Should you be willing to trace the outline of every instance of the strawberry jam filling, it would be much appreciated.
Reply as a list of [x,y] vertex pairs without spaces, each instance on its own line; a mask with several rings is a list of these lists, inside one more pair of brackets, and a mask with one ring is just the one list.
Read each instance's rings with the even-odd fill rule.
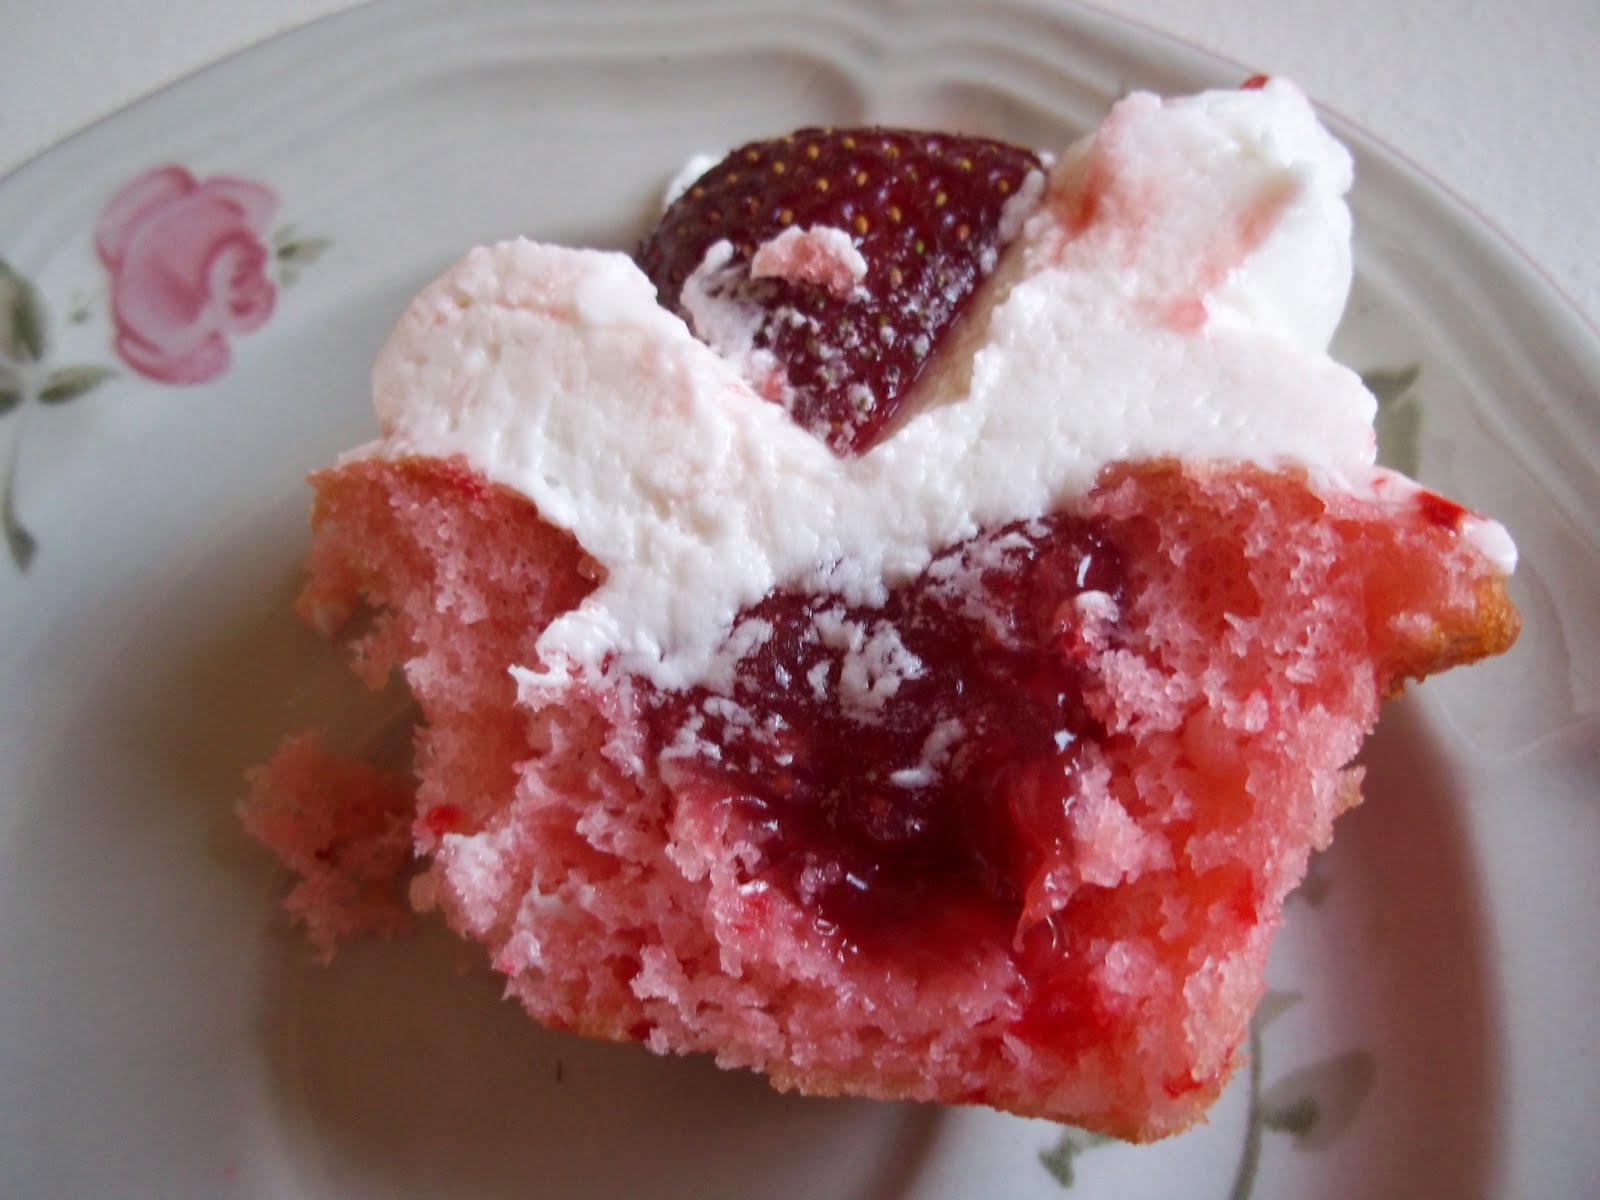
[[946,918],[991,923],[1007,939],[1017,927],[1030,881],[1060,839],[1068,787],[1084,743],[1104,734],[1083,703],[1084,659],[1089,643],[1112,636],[1125,580],[1118,554],[1099,523],[1059,515],[995,530],[941,553],[917,579],[892,589],[881,606],[845,606],[834,597],[779,590],[743,614],[729,641],[738,662],[718,686],[655,694],[646,704],[665,770],[682,802],[725,806],[731,838],[752,848],[746,864],[752,881],[781,888],[814,917],[816,930],[860,949],[901,940]]

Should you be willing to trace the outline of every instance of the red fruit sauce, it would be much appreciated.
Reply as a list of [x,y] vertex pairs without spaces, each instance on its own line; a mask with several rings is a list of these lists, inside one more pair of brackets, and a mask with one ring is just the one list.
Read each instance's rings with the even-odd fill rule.
[[1469,513],[1467,509],[1451,500],[1427,490],[1422,490],[1417,493],[1416,500],[1417,507],[1422,516],[1431,523],[1452,532],[1458,530]]
[[1084,741],[1104,734],[1083,704],[1083,663],[1089,639],[1112,636],[1125,581],[1118,553],[1100,524],[1059,516],[993,530],[943,553],[916,580],[892,590],[882,607],[844,607],[834,596],[775,592],[742,616],[771,626],[765,642],[738,661],[729,690],[658,693],[648,703],[652,729],[682,796],[730,806],[737,833],[762,851],[754,877],[782,887],[816,915],[819,928],[857,946],[882,943],[934,910],[998,910],[1014,925],[1028,882],[1062,834],[1068,788]]

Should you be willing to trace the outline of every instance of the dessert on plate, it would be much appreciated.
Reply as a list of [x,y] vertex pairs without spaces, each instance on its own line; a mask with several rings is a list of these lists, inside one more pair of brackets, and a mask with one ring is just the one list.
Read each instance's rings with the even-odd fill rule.
[[1168,100],[1136,93],[1055,162],[985,139],[897,130],[809,130],[739,148],[681,189],[635,256],[515,241],[474,250],[416,297],[373,371],[380,435],[314,476],[314,539],[300,611],[322,632],[347,635],[357,670],[375,686],[399,669],[418,704],[413,770],[403,775],[340,759],[300,734],[253,776],[244,822],[300,876],[286,904],[325,957],[347,935],[401,930],[411,910],[433,910],[485,949],[511,995],[544,1024],[670,1052],[705,1052],[804,1092],[979,1103],[1148,1140],[1195,1122],[1235,1070],[1284,899],[1361,791],[1355,756],[1383,701],[1412,679],[1506,649],[1518,625],[1504,588],[1516,554],[1503,528],[1374,463],[1373,396],[1326,352],[1350,283],[1349,157],[1286,81]]

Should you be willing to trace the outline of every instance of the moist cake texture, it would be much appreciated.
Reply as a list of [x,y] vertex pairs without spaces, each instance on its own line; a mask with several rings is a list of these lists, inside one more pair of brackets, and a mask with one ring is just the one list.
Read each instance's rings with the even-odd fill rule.
[[[1198,1120],[1234,1070],[1284,899],[1361,791],[1355,756],[1384,699],[1412,679],[1506,649],[1517,630],[1505,589],[1515,550],[1500,526],[1373,464],[1372,396],[1325,352],[1349,284],[1348,158],[1288,83],[1172,100],[1134,95],[1053,166],[999,143],[895,131],[809,131],[739,149],[684,190],[637,258],[514,242],[476,250],[417,297],[374,368],[380,437],[314,477],[314,541],[300,611],[321,631],[348,636],[356,670],[375,687],[400,670],[419,709],[413,778],[339,760],[300,734],[253,777],[243,819],[300,876],[288,906],[324,957],[347,935],[401,929],[410,910],[434,910],[485,950],[511,996],[547,1025],[763,1071],[779,1088],[989,1105],[1145,1140]],[[938,287],[942,308],[908,317],[906,290]],[[863,340],[927,339],[914,354],[870,355]]]

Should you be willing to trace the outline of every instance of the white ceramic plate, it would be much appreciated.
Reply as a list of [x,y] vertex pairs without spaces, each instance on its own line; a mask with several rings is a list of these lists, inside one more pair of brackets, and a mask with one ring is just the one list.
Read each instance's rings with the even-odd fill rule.
[[[10,556],[0,558],[0,1185],[5,1196],[1056,1197],[1576,1197],[1597,1177],[1600,914],[1600,553],[1592,525],[1600,489],[1600,351],[1595,334],[1523,263],[1414,172],[1356,132],[1359,282],[1338,351],[1357,368],[1388,373],[1387,450],[1436,487],[1507,520],[1524,552],[1514,587],[1527,630],[1509,657],[1444,679],[1391,709],[1368,754],[1370,793],[1300,895],[1276,952],[1254,1059],[1204,1128],[1150,1149],[1095,1144],[1053,1127],[985,1112],[780,1098],[753,1078],[543,1032],[503,1003],[475,955],[431,928],[407,943],[356,947],[321,971],[274,912],[282,881],[231,818],[242,774],[289,730],[324,721],[347,743],[377,737],[388,715],[288,613],[305,538],[303,473],[368,433],[367,364],[407,295],[471,243],[524,231],[548,240],[626,246],[643,229],[664,182],[690,154],[804,123],[884,121],[959,127],[1060,146],[1131,86],[1171,91],[1237,81],[1237,70],[1089,10],[1027,3],[766,3],[727,7],[394,0],[304,28],[200,74],[72,139],[0,183],[0,450]],[[214,304],[181,311],[157,280],[221,249],[209,281],[248,280],[231,320]]]

